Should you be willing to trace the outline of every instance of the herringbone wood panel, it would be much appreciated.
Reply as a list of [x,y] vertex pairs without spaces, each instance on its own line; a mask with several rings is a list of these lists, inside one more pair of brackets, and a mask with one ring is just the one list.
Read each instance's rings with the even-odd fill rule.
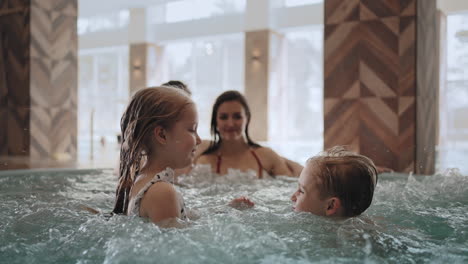
[[0,120],[0,155],[29,155],[29,108],[30,103],[29,88],[29,44],[30,38],[29,34],[30,28],[29,20],[30,16],[30,11],[26,1],[6,0],[8,1],[0,1]]
[[325,83],[325,148],[337,145],[351,145],[352,149],[370,157],[378,164],[400,171],[414,171],[416,147],[416,25],[416,0],[384,0],[380,1],[366,0],[350,1],[326,0],[325,5],[325,63],[324,67]]
[[76,154],[77,116],[76,108],[77,104],[77,32],[76,28],[77,18],[77,1],[57,0],[52,1],[32,0],[31,31],[31,89],[32,111],[30,123],[31,127],[31,157],[37,157],[65,152],[75,156]]
[[0,144],[0,155],[30,155],[42,158],[57,152],[67,152],[75,156],[76,150],[77,116],[76,112],[77,90],[77,34],[76,30],[77,12],[77,0],[2,0],[0,4]]

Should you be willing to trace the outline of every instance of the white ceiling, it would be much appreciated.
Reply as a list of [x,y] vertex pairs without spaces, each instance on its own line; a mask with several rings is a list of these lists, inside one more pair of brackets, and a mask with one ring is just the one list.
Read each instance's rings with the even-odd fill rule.
[[176,0],[78,0],[79,10],[79,16],[91,16],[97,14],[104,13],[108,13],[110,12],[124,9],[145,7],[167,2],[174,1]]
[[[125,9],[134,8],[140,8],[177,0],[78,0],[79,8],[79,16],[91,16],[97,14],[104,13],[108,13],[114,11]],[[437,5],[440,9],[446,13],[454,13],[459,12],[468,11],[468,0],[437,0]],[[249,1],[259,1],[257,0],[246,0]]]

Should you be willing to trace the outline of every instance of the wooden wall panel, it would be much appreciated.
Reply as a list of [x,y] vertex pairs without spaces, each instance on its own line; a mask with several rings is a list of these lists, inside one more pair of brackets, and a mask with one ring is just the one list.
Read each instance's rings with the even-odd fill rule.
[[437,124],[439,76],[439,56],[438,25],[437,26],[438,16],[436,2],[419,0],[417,7],[417,12],[418,16],[417,23],[417,94],[417,99],[416,150],[416,173],[426,174],[430,174],[434,173],[436,137],[437,133]]
[[9,0],[5,1],[0,1],[0,111],[1,115],[0,130],[0,155],[29,155],[29,125],[28,121],[29,115],[30,98],[29,93],[29,61],[30,25],[29,21],[30,17],[30,12],[29,1]]
[[[423,163],[415,161],[423,147],[436,146],[431,140],[435,131],[431,117],[436,108],[433,101],[426,99],[420,102],[416,95],[428,95],[436,91],[437,87],[431,87],[419,81],[425,68],[419,65],[425,64],[436,68],[436,63],[430,60],[429,52],[434,52],[434,48],[426,45],[424,55],[417,44],[428,37],[418,31],[422,24],[431,29],[429,21],[425,22],[416,16],[417,12],[427,12],[429,18],[433,11],[424,6],[436,0],[429,0],[422,6],[415,0],[355,0],[349,1],[325,0],[325,56],[324,73],[325,83],[324,87],[325,107],[325,149],[337,145],[350,145],[352,149],[370,157],[379,165],[406,172],[412,171],[430,173],[435,161],[426,156],[427,160]],[[423,164],[424,171],[418,170],[416,164]],[[427,131],[420,131],[423,122]],[[424,60],[417,60],[420,56],[426,56]],[[432,77],[437,75],[429,71]],[[433,80],[426,79],[427,84]]]
[[78,48],[77,35],[77,0],[32,0],[31,5],[31,80],[30,84],[31,112],[30,126],[32,131],[30,136],[31,140],[31,157],[36,158],[51,156],[57,153],[66,153],[72,156],[76,156],[77,135],[77,86],[78,82],[77,53]]
[[76,155],[77,111],[77,0],[5,0],[0,2],[0,145],[0,155],[15,156],[26,156],[30,155],[39,158],[44,158],[58,152],[66,152],[72,155]]

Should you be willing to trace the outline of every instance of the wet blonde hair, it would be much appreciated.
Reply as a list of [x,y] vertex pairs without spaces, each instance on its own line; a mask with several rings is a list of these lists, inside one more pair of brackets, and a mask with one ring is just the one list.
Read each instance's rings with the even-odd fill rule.
[[349,217],[360,215],[369,207],[372,201],[374,190],[376,186],[378,178],[377,174],[377,170],[372,160],[367,157],[347,150],[343,146],[338,146],[322,152],[308,160],[313,166],[317,166],[317,170],[313,171],[318,174],[320,180],[318,183],[319,194],[322,200],[329,197],[338,197],[340,200],[344,209],[344,216]]
[[120,155],[119,183],[116,192],[116,198],[113,213],[122,214],[126,214],[128,206],[129,192],[141,170],[145,166],[144,161],[152,152],[152,133],[157,126],[170,129],[172,125],[182,118],[182,114],[188,106],[194,104],[192,100],[182,90],[169,87],[150,87],[139,91],[135,93],[121,119],[121,125],[122,141]]

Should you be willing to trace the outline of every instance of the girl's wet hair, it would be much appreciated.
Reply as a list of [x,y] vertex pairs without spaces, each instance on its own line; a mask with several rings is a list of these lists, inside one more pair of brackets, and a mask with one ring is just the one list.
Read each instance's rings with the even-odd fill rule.
[[318,155],[311,158],[306,162],[313,162],[313,166],[317,166],[317,170],[313,170],[317,173],[320,180],[318,186],[320,197],[323,199],[330,197],[338,197],[342,203],[346,217],[350,217],[359,215],[365,211],[370,205],[372,201],[374,192],[378,179],[377,170],[372,160],[367,157],[347,150],[341,146],[337,146],[322,152]]
[[244,96],[238,91],[231,90],[224,92],[218,96],[213,106],[211,120],[211,127],[210,131],[213,138],[211,143],[208,149],[202,153],[202,155],[209,154],[219,149],[222,140],[219,132],[217,128],[217,116],[220,105],[226,102],[235,101],[239,102],[243,107],[245,111],[247,118],[247,123],[244,132],[249,146],[256,148],[261,146],[253,141],[250,137],[248,131],[249,125],[251,118],[251,112],[246,100]]
[[153,149],[152,134],[155,128],[158,126],[168,129],[181,118],[186,107],[193,104],[192,100],[182,90],[168,87],[153,87],[144,89],[135,93],[121,119],[121,127],[122,141],[120,153],[120,159],[119,182],[116,193],[116,198],[113,213],[120,214],[126,214],[127,212],[130,190],[139,174],[146,164],[147,157],[151,156]]

